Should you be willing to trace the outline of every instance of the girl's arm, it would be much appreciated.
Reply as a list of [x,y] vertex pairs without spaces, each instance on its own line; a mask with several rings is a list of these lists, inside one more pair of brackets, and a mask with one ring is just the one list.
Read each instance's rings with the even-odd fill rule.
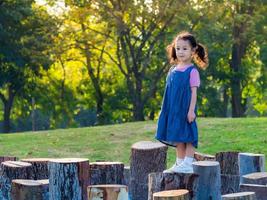
[[190,123],[193,122],[196,117],[195,113],[195,109],[197,98],[197,87],[191,87],[191,98],[190,105],[187,117],[188,118],[188,122]]

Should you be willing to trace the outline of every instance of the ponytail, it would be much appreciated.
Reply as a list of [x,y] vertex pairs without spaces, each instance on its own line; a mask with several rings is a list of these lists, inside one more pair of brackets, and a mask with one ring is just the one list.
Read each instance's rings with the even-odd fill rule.
[[195,63],[202,69],[206,69],[209,63],[208,58],[208,54],[206,49],[203,44],[197,43],[195,53],[194,58],[193,58]]

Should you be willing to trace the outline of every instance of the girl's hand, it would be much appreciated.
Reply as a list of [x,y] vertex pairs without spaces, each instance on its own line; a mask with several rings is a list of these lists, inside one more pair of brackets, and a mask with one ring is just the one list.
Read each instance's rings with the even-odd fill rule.
[[187,117],[188,119],[189,124],[190,123],[194,121],[196,117],[195,113],[196,112],[192,111],[189,110]]

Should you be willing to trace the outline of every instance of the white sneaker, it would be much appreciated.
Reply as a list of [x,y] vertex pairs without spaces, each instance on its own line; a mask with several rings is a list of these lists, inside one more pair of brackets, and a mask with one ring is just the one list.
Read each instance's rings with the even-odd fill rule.
[[181,161],[177,163],[177,160],[175,163],[172,167],[163,171],[163,173],[175,173],[176,168],[184,161],[182,159]]
[[173,171],[172,169],[173,173],[193,173],[193,168],[192,164],[189,164],[185,162],[182,162],[180,165],[174,168],[173,167]]

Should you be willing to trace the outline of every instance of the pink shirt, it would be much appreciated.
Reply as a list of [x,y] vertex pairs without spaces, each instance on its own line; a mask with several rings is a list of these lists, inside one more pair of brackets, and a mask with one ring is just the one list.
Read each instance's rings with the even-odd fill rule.
[[[198,70],[195,68],[193,68],[190,73],[190,87],[199,87],[200,85],[200,76]],[[178,68],[176,64],[176,68],[175,66],[174,70],[182,71],[182,72],[186,70],[189,67],[193,65],[191,64],[189,65],[188,65],[181,67]]]

